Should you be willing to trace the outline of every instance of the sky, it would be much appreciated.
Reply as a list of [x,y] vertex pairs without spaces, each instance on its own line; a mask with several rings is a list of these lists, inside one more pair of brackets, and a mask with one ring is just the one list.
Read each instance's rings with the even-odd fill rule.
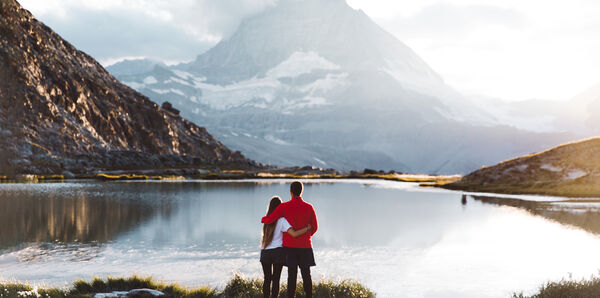
[[[346,0],[351,7],[365,11],[374,21],[408,45],[442,76],[449,85],[466,95],[480,95],[508,100],[544,99],[566,100],[600,82],[600,9],[600,1],[590,0]],[[171,64],[191,60],[234,32],[242,19],[276,4],[276,0],[19,0],[23,6],[77,47],[96,58],[105,66],[124,59],[151,58]]]

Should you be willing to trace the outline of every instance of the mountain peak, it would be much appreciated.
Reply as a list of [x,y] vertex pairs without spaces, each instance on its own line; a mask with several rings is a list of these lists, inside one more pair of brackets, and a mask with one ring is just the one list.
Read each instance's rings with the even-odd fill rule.
[[444,83],[439,76],[413,51],[395,37],[381,28],[365,14],[348,6],[344,0],[282,0],[276,5],[242,22],[237,30],[229,39],[221,41],[218,45],[200,56],[188,66],[187,70],[206,76],[208,82],[220,84],[232,83],[257,76],[262,76],[270,69],[289,58],[295,51],[314,52],[348,71],[386,71],[408,87],[438,87]]

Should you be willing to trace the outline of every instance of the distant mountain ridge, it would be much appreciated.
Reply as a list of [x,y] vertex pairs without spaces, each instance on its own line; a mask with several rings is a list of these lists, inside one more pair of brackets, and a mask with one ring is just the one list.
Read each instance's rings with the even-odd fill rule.
[[411,49],[372,21],[364,12],[350,8],[344,0],[281,0],[276,6],[243,21],[235,33],[192,62],[167,67],[156,64],[151,71],[136,73],[118,72],[119,64],[107,68],[120,80],[158,102],[167,100],[182,111],[183,115],[205,127],[230,147],[243,152],[254,160],[279,165],[310,165],[343,170],[369,168],[438,174],[466,173],[483,165],[571,140],[569,135],[552,133],[542,134],[527,132],[498,123],[490,114],[445,84],[441,77]]
[[0,127],[0,172],[33,173],[52,174],[67,170],[74,172],[83,172],[93,169],[156,168],[174,166],[208,166],[225,165],[241,167],[258,166],[238,152],[233,152],[216,140],[204,129],[180,117],[176,111],[162,108],[144,96],[119,82],[92,58],[75,48],[34,17],[15,0],[0,0]]
[[558,101],[554,100],[534,99],[519,101],[504,101],[500,99],[495,99],[479,97],[473,102],[479,102],[479,106],[495,118],[498,123],[506,123],[521,128],[534,131],[553,132],[567,131],[576,135],[578,139],[595,136],[600,134],[600,101],[600,83],[589,88],[569,99]]

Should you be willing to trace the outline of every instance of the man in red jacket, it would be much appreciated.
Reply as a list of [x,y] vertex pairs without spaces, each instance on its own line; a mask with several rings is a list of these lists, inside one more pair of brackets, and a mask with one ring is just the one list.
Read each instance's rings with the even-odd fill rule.
[[318,228],[318,223],[315,211],[313,206],[302,199],[301,195],[303,191],[303,184],[298,181],[294,181],[290,186],[291,200],[280,204],[272,213],[262,218],[261,222],[267,224],[273,223],[281,217],[284,217],[296,231],[310,224],[313,227],[308,232],[294,239],[289,233],[284,233],[283,240],[283,245],[286,256],[286,265],[288,268],[288,297],[295,297],[296,284],[298,267],[300,267],[305,292],[308,298],[312,297],[312,280],[310,272],[310,267],[316,265],[312,248],[311,238],[316,232]]

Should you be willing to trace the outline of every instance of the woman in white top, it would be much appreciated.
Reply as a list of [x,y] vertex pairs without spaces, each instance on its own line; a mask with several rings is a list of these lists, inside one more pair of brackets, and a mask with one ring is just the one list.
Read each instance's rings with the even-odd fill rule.
[[[260,261],[262,265],[264,275],[263,294],[264,298],[278,297],[279,291],[279,284],[281,272],[285,262],[285,255],[283,249],[283,234],[287,232],[294,238],[304,234],[311,229],[310,225],[297,231],[293,229],[288,221],[282,217],[275,222],[270,224],[264,224],[262,232],[261,250]],[[267,215],[271,214],[282,202],[280,197],[274,196],[271,200],[267,211]]]

